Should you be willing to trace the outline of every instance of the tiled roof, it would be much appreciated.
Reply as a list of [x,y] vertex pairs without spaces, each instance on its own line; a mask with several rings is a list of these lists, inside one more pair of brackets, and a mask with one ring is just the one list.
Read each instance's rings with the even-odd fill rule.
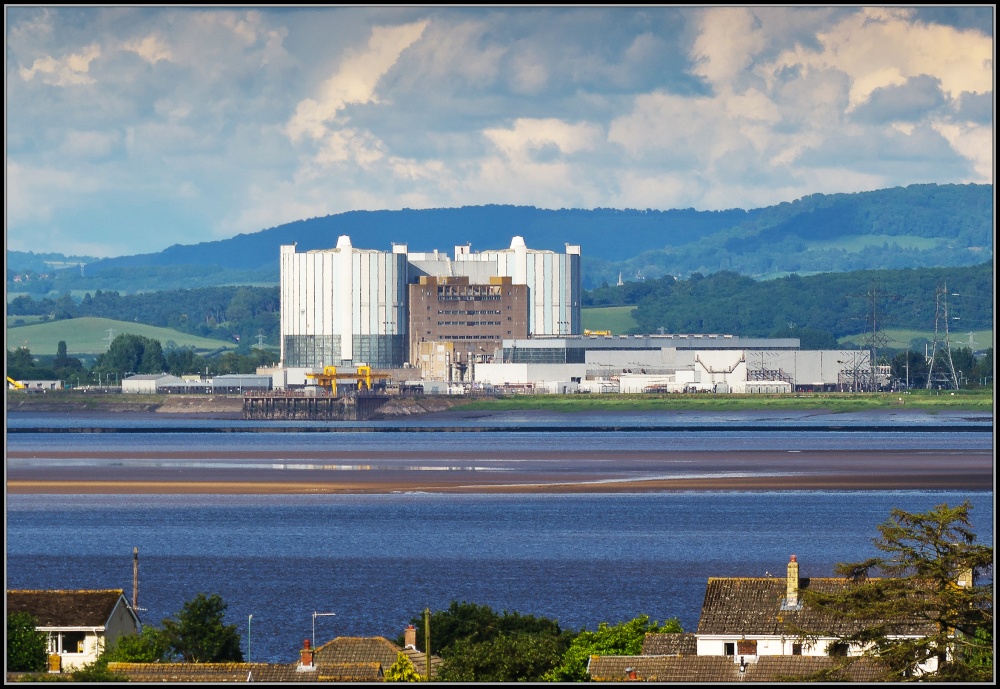
[[[844,635],[850,634],[860,629],[860,623],[847,621],[801,604],[797,610],[782,610],[782,604],[786,596],[786,581],[784,577],[776,578],[709,578],[697,632],[699,635],[714,634],[734,634],[750,636],[787,634],[790,628]],[[837,592],[850,584],[844,578],[799,578],[799,591]],[[902,635],[920,635],[932,632],[924,622],[912,621],[897,624],[892,633]]]
[[318,682],[379,682],[384,681],[384,669],[380,662],[368,662],[366,663],[334,663],[317,665]]
[[338,637],[315,649],[314,663],[345,663],[378,662],[385,668],[390,667],[396,661],[398,653],[402,651],[397,645],[383,637]]
[[[348,663],[379,662],[385,671],[395,663],[400,652],[405,653],[422,676],[426,670],[426,654],[412,649],[402,649],[394,643],[383,637],[338,637],[315,649],[314,663]],[[439,657],[431,655],[431,673],[435,674],[441,661]]]
[[112,662],[107,665],[110,672],[128,677],[131,682],[269,682],[374,682],[383,681],[383,671],[380,663],[317,663],[315,671],[297,671],[297,667],[284,664],[252,663],[126,663]]
[[642,650],[642,655],[697,655],[697,636],[692,633],[645,633]]
[[834,681],[874,682],[884,679],[881,667],[869,659],[861,657],[847,658],[796,656],[759,656],[756,662],[747,663],[742,673],[737,658],[724,656],[591,656],[589,669],[593,681],[627,681],[629,668],[634,670],[639,681],[671,682],[780,682],[806,678],[820,671],[833,671],[828,679]]
[[106,625],[123,593],[122,589],[110,590],[7,590],[7,614],[24,611],[30,613],[37,621],[38,627],[102,627]]

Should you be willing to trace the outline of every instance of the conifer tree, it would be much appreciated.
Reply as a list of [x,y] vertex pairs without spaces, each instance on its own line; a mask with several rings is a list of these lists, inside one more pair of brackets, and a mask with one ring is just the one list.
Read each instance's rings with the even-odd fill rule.
[[[879,658],[879,666],[885,668],[887,682],[914,679],[937,681],[991,681],[993,609],[992,576],[993,548],[977,543],[968,515],[972,507],[968,501],[953,508],[944,503],[922,514],[893,509],[889,520],[878,526],[879,536],[872,541],[883,554],[858,563],[840,563],[835,570],[847,579],[847,585],[839,592],[802,591],[805,604],[827,612],[840,625],[847,623],[854,632],[846,636],[825,629],[824,634],[839,636],[843,642],[864,650],[866,656]],[[913,639],[914,630],[923,634]]]

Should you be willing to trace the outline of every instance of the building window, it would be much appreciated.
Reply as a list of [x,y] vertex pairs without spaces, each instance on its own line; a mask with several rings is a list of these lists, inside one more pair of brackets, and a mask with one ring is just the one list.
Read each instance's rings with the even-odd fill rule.
[[735,656],[735,643],[730,642],[728,643],[724,643],[724,655],[729,656]]
[[832,657],[845,657],[848,655],[849,645],[845,643],[835,642],[828,645],[828,655]]
[[792,643],[792,655],[797,656],[802,655],[802,643]]

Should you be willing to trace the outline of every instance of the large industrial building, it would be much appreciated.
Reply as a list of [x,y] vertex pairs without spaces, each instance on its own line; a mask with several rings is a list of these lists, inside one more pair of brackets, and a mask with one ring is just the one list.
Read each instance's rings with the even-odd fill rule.
[[407,377],[468,387],[510,386],[549,391],[644,392],[788,392],[798,390],[858,390],[880,385],[870,368],[869,352],[850,350],[800,351],[798,339],[750,338],[728,335],[581,335],[580,246],[567,244],[565,254],[528,249],[521,237],[514,237],[508,249],[475,253],[468,245],[456,246],[453,258],[439,251],[412,253],[405,244],[393,244],[390,251],[356,249],[348,236],[341,236],[333,249],[297,252],[295,245],[281,246],[280,260],[282,381],[305,380],[305,373],[329,366],[352,368],[362,365],[405,373]]
[[[528,249],[521,237],[514,237],[508,249],[474,253],[468,245],[455,247],[454,259],[440,252],[408,253],[406,244],[394,244],[389,252],[354,248],[348,236],[339,237],[336,248],[298,253],[294,244],[280,247],[281,329],[281,361],[284,368],[353,367],[364,363],[380,369],[419,363],[419,343],[450,342],[454,351],[470,356],[498,348],[501,337],[527,337],[580,334],[581,330],[580,246],[567,244],[565,254]],[[410,294],[421,301],[420,331],[412,330]],[[490,330],[475,334],[469,323],[487,323]],[[427,319],[427,309],[449,313],[435,313]],[[502,304],[502,314],[479,312],[494,311]]]

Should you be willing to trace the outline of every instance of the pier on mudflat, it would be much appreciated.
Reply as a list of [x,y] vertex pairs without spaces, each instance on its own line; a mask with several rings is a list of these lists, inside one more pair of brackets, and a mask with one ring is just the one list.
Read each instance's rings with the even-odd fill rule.
[[359,394],[339,396],[325,395],[313,395],[290,391],[247,394],[244,398],[242,416],[243,420],[301,420],[354,421],[368,419],[382,406],[392,398],[388,395],[368,394]]

